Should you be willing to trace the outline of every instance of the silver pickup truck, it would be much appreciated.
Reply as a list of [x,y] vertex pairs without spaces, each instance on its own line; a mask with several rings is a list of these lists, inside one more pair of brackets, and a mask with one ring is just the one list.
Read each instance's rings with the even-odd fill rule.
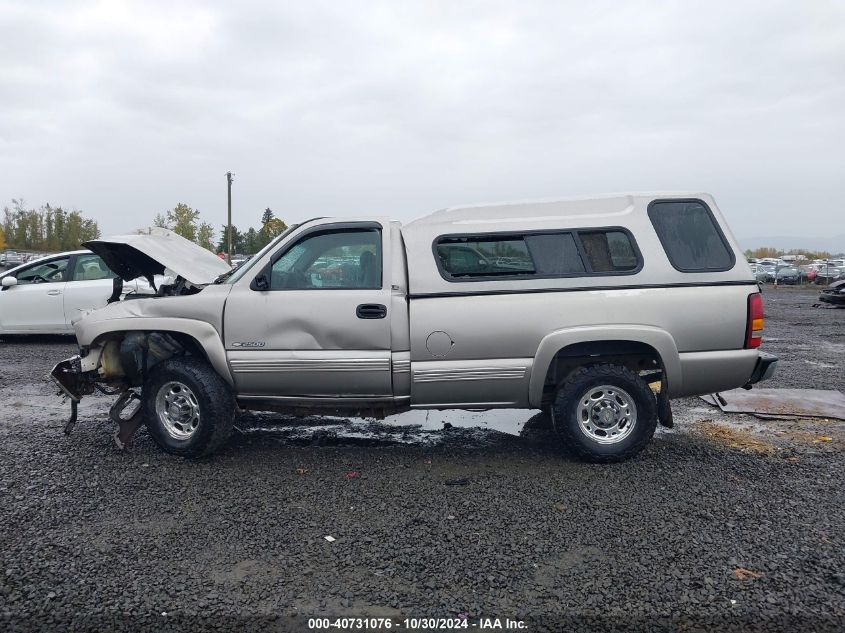
[[293,227],[233,272],[211,254],[204,258],[177,236],[163,231],[86,242],[123,279],[170,274],[172,283],[160,284],[154,297],[115,301],[74,323],[81,354],[58,364],[51,374],[72,401],[74,423],[78,399],[96,389],[121,394],[109,417],[119,424],[118,443],[124,445],[142,422],[163,450],[187,457],[207,456],[227,440],[238,409],[342,411],[346,415],[374,416],[415,408],[444,409],[532,408],[549,410],[560,441],[585,460],[616,461],[636,455],[651,438],[658,423],[672,425],[669,399],[750,386],[772,375],[777,359],[758,350],[763,334],[763,311],[758,286],[711,195],[640,194],[443,209],[405,225],[382,217],[312,219]]

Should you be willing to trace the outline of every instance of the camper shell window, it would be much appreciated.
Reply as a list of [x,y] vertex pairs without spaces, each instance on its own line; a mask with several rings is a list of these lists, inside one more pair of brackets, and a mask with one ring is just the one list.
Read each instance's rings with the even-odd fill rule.
[[544,278],[634,274],[642,268],[642,257],[630,232],[620,227],[608,227],[573,230],[465,235],[448,235],[437,237],[433,247],[436,262],[442,278],[452,282],[503,279]]

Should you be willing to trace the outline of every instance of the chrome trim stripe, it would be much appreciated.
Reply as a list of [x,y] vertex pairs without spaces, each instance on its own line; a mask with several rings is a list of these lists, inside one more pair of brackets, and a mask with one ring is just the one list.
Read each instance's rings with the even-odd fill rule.
[[392,361],[393,371],[395,373],[406,373],[410,372],[411,368],[411,361],[406,359],[404,360],[399,360],[395,359]]
[[413,369],[413,381],[417,383],[463,381],[474,380],[520,380],[525,378],[527,367],[476,367],[464,369]]
[[333,372],[390,371],[390,359],[383,359],[318,359],[254,360],[234,359],[230,361],[233,373],[274,373],[297,372]]
[[[619,290],[698,287],[739,286],[758,286],[758,282],[751,280],[725,280],[723,281],[689,282],[658,284],[631,284],[561,287],[535,288],[522,288],[456,291],[415,293],[409,293],[408,300],[439,298],[498,295],[574,292],[589,292]],[[490,280],[489,283],[502,280]]]
[[237,397],[238,401],[261,402],[282,402],[289,403],[293,406],[300,405],[349,405],[374,403],[381,404],[390,404],[395,403],[406,404],[411,396],[402,396],[398,397],[373,395],[369,396],[364,395],[346,396],[341,395],[333,397],[311,395],[289,396],[256,395],[244,394]]

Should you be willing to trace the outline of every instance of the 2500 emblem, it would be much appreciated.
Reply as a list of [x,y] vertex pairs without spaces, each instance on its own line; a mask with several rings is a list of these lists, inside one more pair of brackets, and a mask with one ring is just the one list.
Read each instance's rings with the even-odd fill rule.
[[233,342],[231,347],[238,347],[243,348],[247,347],[251,348],[258,347],[263,347],[267,344],[262,341],[250,341],[248,342]]

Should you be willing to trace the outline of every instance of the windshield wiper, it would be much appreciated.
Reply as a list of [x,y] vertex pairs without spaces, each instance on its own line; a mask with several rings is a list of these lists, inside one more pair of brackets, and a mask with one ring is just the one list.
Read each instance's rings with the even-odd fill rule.
[[215,284],[219,284],[223,282],[227,279],[233,274],[236,269],[236,266],[231,269],[223,273],[215,278],[212,283]]

